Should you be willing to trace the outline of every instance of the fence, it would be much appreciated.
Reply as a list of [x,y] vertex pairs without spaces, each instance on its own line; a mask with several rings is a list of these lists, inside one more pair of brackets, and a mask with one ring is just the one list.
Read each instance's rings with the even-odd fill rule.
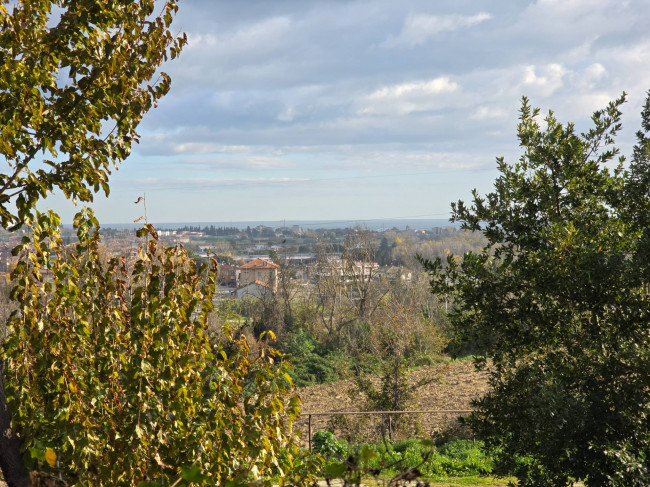
[[307,417],[307,427],[309,451],[312,451],[312,416],[319,417],[319,416],[356,415],[369,415],[367,416],[377,415],[388,416],[388,435],[392,440],[392,419],[393,415],[415,414],[424,414],[457,415],[470,414],[473,410],[410,410],[408,411],[340,411],[318,412],[306,412],[301,415],[302,418]]

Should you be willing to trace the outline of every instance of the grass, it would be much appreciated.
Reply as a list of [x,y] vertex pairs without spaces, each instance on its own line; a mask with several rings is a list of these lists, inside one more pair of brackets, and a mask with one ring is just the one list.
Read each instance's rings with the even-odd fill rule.
[[[453,440],[437,447],[430,441],[413,439],[392,444],[388,443],[381,443],[357,445],[349,445],[336,439],[331,432],[319,432],[314,439],[314,450],[324,455],[329,461],[325,470],[330,477],[340,479],[349,475],[349,469],[342,460],[350,455],[359,469],[355,475],[362,473],[364,480],[363,485],[383,485],[396,475],[416,467],[422,474],[421,479],[429,481],[432,487],[469,487],[473,486],[496,487],[506,487],[508,479],[496,479],[491,476],[492,461],[483,449],[480,442],[474,443],[470,440]],[[376,477],[372,480],[371,475]]]
[[496,479],[493,477],[486,477],[470,476],[468,477],[449,477],[437,479],[429,479],[430,487],[507,487],[509,479]]
[[[514,478],[499,479],[488,476],[469,476],[465,477],[444,477],[440,478],[426,479],[429,483],[430,487],[507,487],[509,481],[514,481]],[[362,486],[380,486],[385,485],[386,479],[378,482],[373,479],[364,479]]]

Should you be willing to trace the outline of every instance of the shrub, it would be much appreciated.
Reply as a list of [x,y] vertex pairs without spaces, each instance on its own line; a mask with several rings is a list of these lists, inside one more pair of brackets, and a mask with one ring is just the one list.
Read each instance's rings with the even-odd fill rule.
[[344,458],[347,453],[348,448],[346,442],[340,442],[332,432],[322,430],[324,431],[319,431],[314,434],[312,440],[312,448],[313,452],[323,455],[324,458],[335,460]]
[[192,465],[208,475],[211,484],[232,480],[243,482],[274,476],[290,477],[297,467],[298,446],[291,425],[299,413],[299,399],[291,394],[291,382],[285,366],[275,364],[277,352],[265,345],[252,358],[247,341],[226,332],[229,354],[220,343],[211,347],[206,331],[216,279],[216,264],[198,267],[181,246],[162,249],[153,226],[147,225],[137,233],[146,239],[131,270],[124,259],[114,258],[104,265],[100,262],[98,223],[89,209],[74,217],[79,242],[72,248],[64,247],[58,233],[59,219],[54,213],[40,214],[31,225],[33,238],[25,238],[16,251],[22,255],[12,277],[17,284],[11,295],[20,304],[7,323],[12,333],[5,343],[2,358],[6,361],[5,382],[8,404],[13,417],[12,427],[23,440],[23,450],[32,453],[27,464],[76,485],[136,485],[139,481],[154,480],[167,485],[180,476],[179,466]]
[[482,443],[465,440],[451,441],[437,450],[431,441],[412,438],[411,439],[393,444],[387,442],[359,445],[349,448],[350,452],[354,452],[353,458],[358,462],[363,459],[359,466],[367,474],[378,472],[385,476],[396,476],[403,472],[418,470],[424,477],[445,476],[468,476],[489,474],[492,470],[492,459],[486,455]]

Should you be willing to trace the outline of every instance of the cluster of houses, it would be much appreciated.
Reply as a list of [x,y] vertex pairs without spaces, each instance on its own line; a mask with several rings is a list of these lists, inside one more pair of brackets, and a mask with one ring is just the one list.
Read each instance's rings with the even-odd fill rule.
[[235,265],[223,264],[219,265],[219,277],[222,284],[233,289],[230,294],[238,299],[248,296],[261,297],[269,293],[274,293],[277,289],[280,266],[268,260],[260,258],[256,258],[240,266]]
[[[279,265],[269,260],[261,258],[256,258],[240,265],[235,265],[223,263],[219,265],[219,279],[222,286],[228,288],[226,295],[240,299],[248,296],[253,297],[261,297],[268,296],[277,291],[279,276],[281,269]],[[296,279],[306,282],[316,278],[336,278],[342,281],[349,281],[355,278],[372,278],[378,275],[379,265],[375,262],[362,262],[344,263],[339,255],[332,255],[318,265],[315,261],[315,257],[299,262],[301,271],[297,273]],[[411,277],[409,272],[407,279]]]

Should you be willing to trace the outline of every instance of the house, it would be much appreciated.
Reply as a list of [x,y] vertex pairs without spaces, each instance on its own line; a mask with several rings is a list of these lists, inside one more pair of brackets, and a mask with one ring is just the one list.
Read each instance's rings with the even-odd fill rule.
[[260,281],[255,281],[245,285],[238,288],[234,291],[234,294],[237,299],[242,299],[246,297],[251,297],[262,298],[270,296],[274,293],[274,289],[270,286]]
[[311,266],[310,274],[313,276],[326,277],[338,276],[343,281],[349,281],[360,278],[364,280],[371,279],[379,268],[379,265],[375,262],[353,261],[347,261],[339,256],[333,254],[327,256],[325,261]]
[[238,287],[243,287],[258,281],[266,284],[274,290],[277,289],[279,266],[272,262],[259,258],[257,258],[239,267],[239,278]]
[[234,265],[230,265],[225,263],[223,264],[219,264],[218,269],[218,277],[220,284],[230,287],[236,287],[238,282],[239,272],[238,268]]

